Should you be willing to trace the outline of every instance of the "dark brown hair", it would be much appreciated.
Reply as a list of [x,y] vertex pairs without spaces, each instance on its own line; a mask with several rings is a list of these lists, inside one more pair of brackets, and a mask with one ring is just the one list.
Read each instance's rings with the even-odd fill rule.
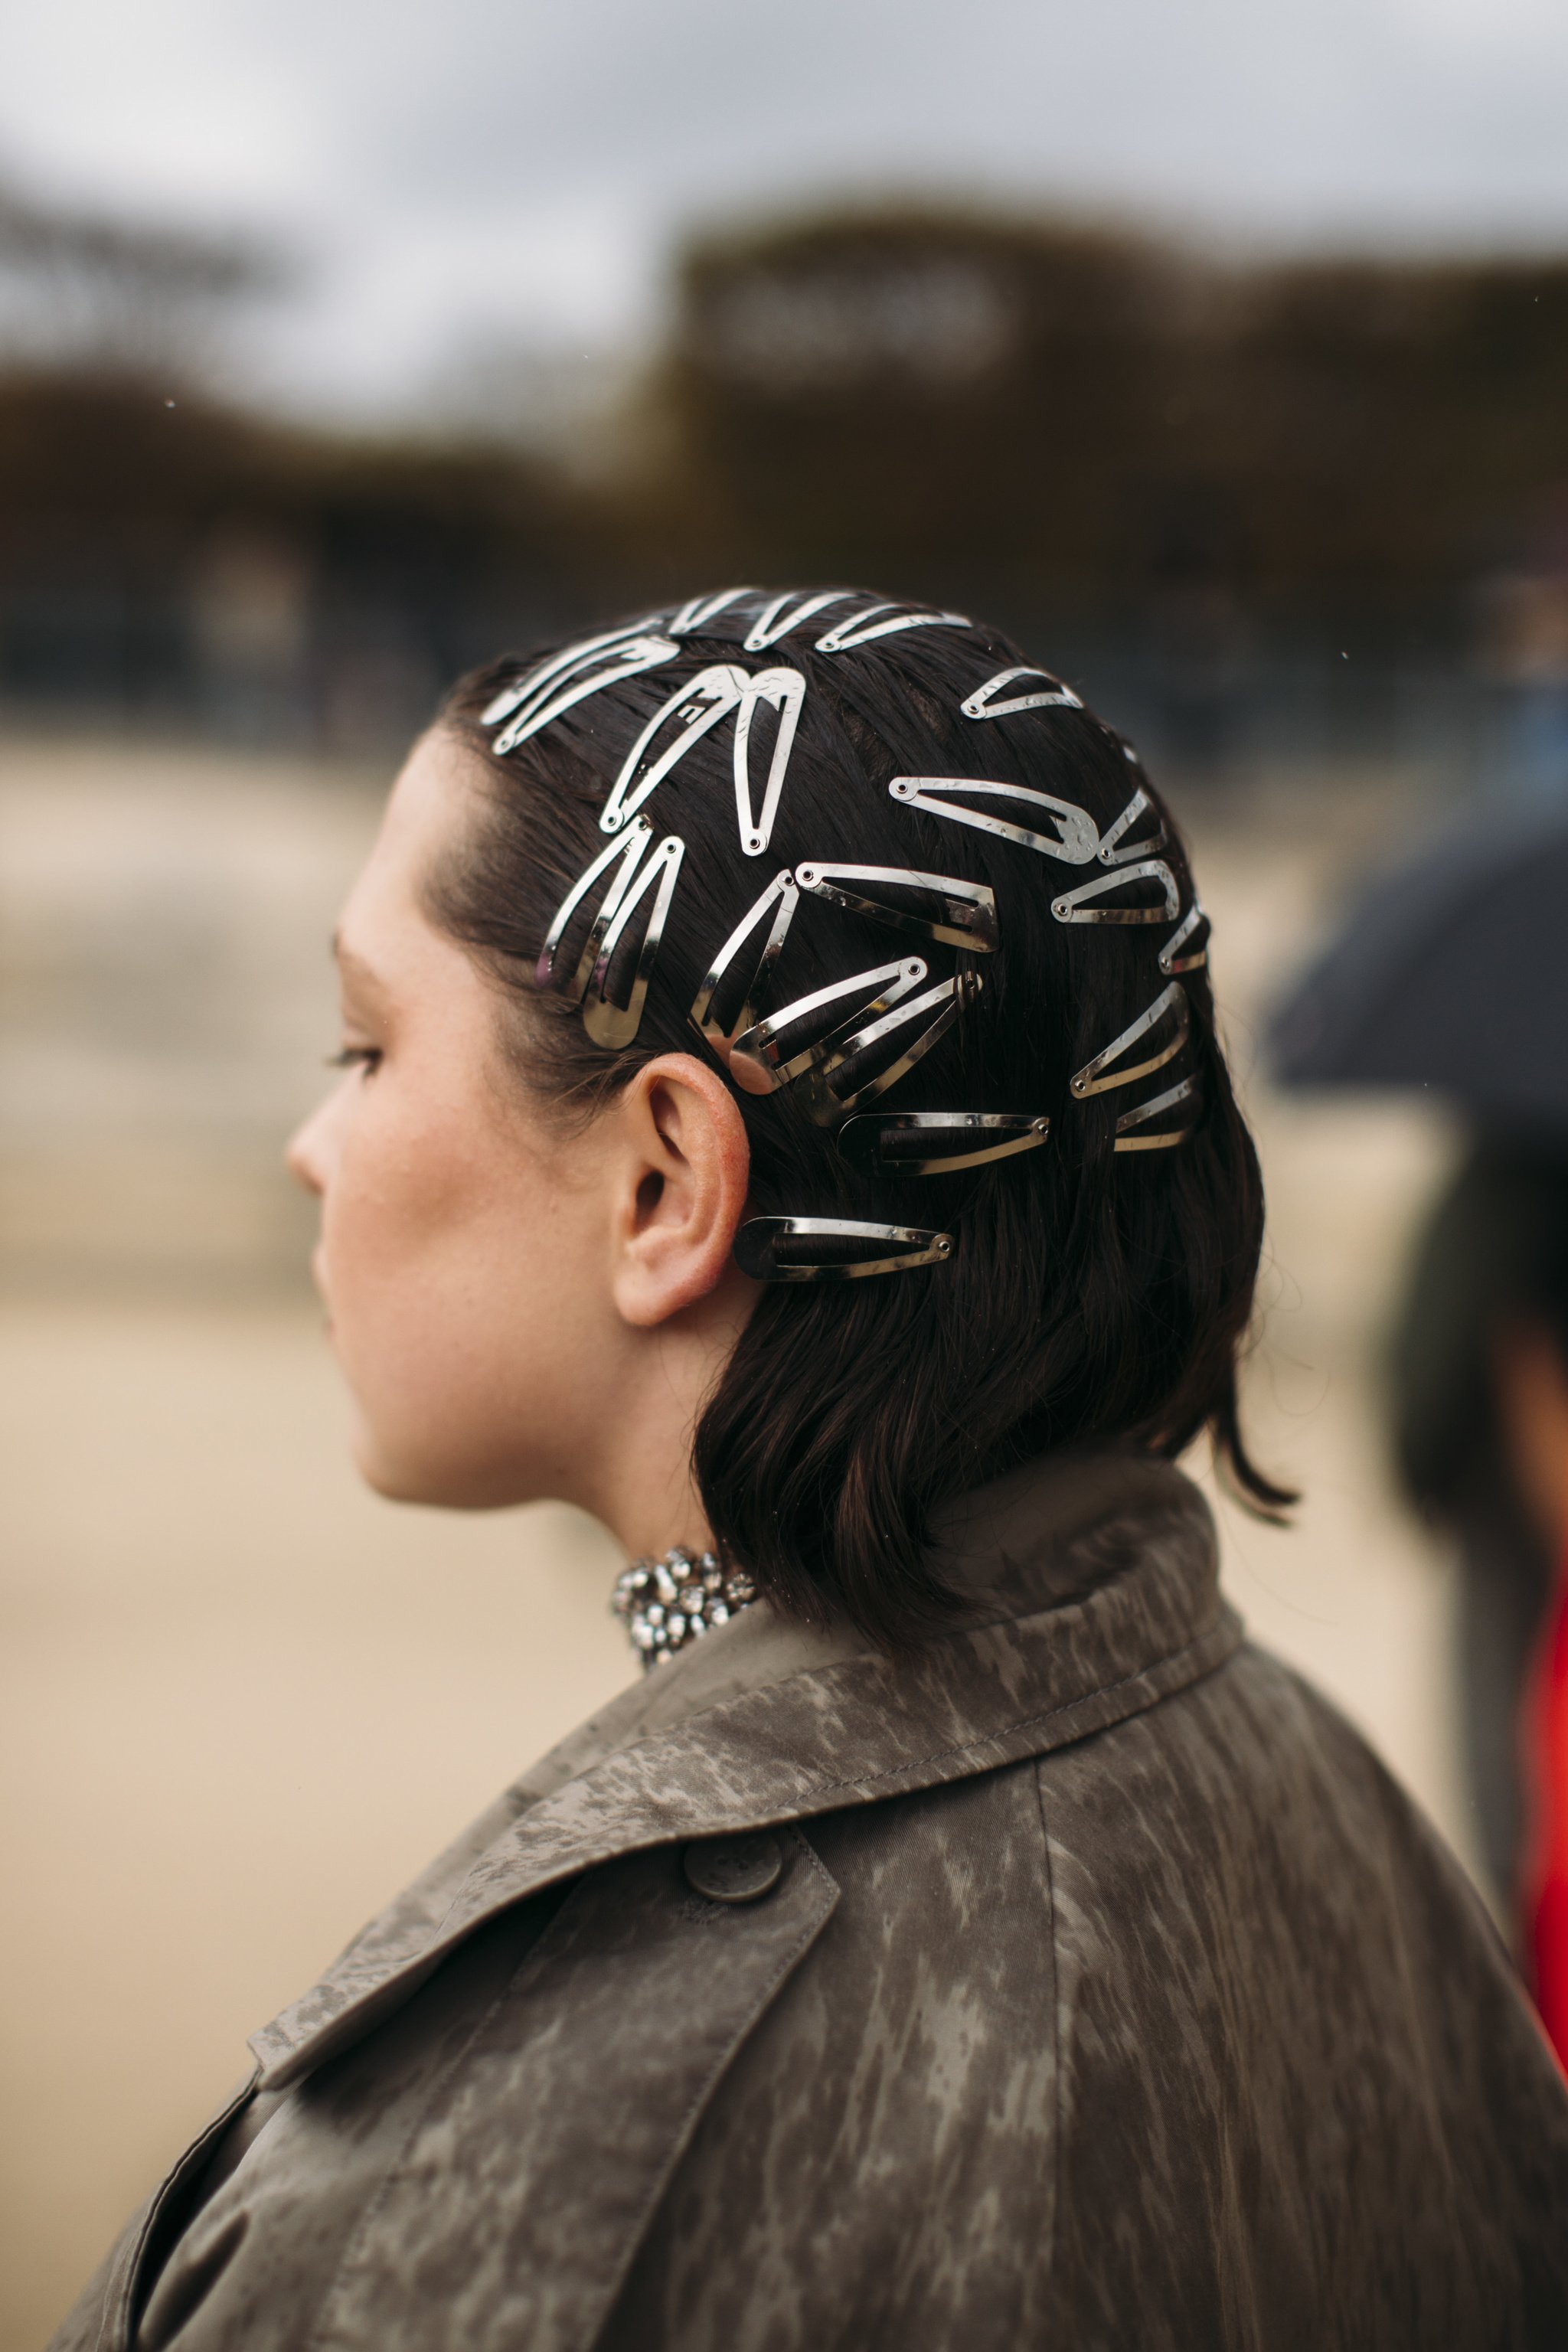
[[[991,675],[1024,657],[984,625],[911,628],[840,654],[816,650],[810,625],[755,660],[800,670],[806,696],[768,856],[742,855],[731,773],[731,729],[716,725],[658,787],[649,815],[687,846],[636,1043],[616,1053],[592,1043],[575,1006],[535,984],[535,964],[553,914],[605,839],[596,821],[633,740],[677,687],[716,661],[735,661],[760,600],[747,596],[681,639],[679,659],[597,690],[503,758],[479,714],[521,666],[511,657],[462,680],[437,721],[470,748],[487,788],[484,818],[426,892],[433,918],[476,952],[519,1004],[504,1033],[525,1081],[545,1098],[590,1112],[647,1060],[669,1050],[704,1052],[689,1013],[713,955],[779,868],[814,858],[932,869],[991,885],[998,906],[1001,953],[922,946],[934,980],[985,963],[984,986],[951,1031],[884,1098],[888,1108],[1048,1113],[1046,1146],[965,1173],[885,1178],[850,1165],[795,1098],[799,1088],[739,1098],[750,1139],[754,1209],[939,1226],[957,1237],[951,1262],[852,1283],[768,1285],[700,1419],[693,1464],[715,1540],[784,1611],[809,1619],[837,1613],[896,1648],[950,1621],[957,1604],[927,1557],[932,1512],[990,1477],[1065,1442],[1129,1437],[1173,1457],[1206,1428],[1242,1496],[1270,1511],[1293,1499],[1249,1462],[1237,1423],[1236,1363],[1249,1320],[1264,1218],[1259,1168],[1217,1044],[1206,971],[1184,975],[1193,1017],[1188,1044],[1155,1083],[1195,1078],[1197,1122],[1178,1149],[1118,1155],[1112,1146],[1122,1094],[1072,1099],[1068,1078],[1141,1013],[1165,984],[1155,958],[1168,929],[1055,921],[1050,900],[1079,877],[1029,849],[901,806],[886,789],[897,773],[988,777],[1053,793],[1110,826],[1143,778],[1120,738],[1083,708],[1058,707],[976,724],[959,707]],[[869,919],[804,899],[774,975],[781,1003],[901,952]],[[1194,900],[1184,854],[1166,815],[1166,851],[1185,909]]]

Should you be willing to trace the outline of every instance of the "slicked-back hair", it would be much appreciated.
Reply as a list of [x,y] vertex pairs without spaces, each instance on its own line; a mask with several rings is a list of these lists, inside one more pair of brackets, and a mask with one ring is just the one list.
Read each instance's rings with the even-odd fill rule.
[[[592,1042],[576,1006],[535,982],[535,964],[555,910],[605,841],[597,820],[632,741],[677,687],[713,663],[745,659],[728,615],[681,637],[679,658],[594,692],[503,757],[479,714],[521,666],[511,657],[462,679],[437,721],[470,751],[482,789],[480,819],[425,887],[431,918],[477,955],[508,996],[502,1036],[521,1082],[563,1118],[590,1116],[645,1063],[669,1051],[709,1054],[689,1016],[714,954],[777,871],[813,859],[928,869],[991,886],[1004,944],[995,955],[920,942],[933,982],[984,965],[981,989],[945,1036],[878,1102],[878,1108],[1048,1114],[1045,1146],[963,1173],[887,1176],[850,1164],[793,1087],[738,1098],[750,1142],[752,1210],[936,1226],[956,1237],[949,1262],[852,1282],[767,1285],[700,1414],[692,1448],[695,1475],[716,1544],[784,1613],[816,1622],[839,1614],[889,1650],[907,1649],[962,1610],[931,1557],[932,1514],[988,1479],[1064,1444],[1125,1438],[1174,1457],[1206,1429],[1233,1486],[1266,1514],[1294,1499],[1253,1466],[1237,1424],[1237,1363],[1250,1319],[1264,1214],[1259,1167],[1217,1041],[1206,971],[1183,975],[1193,1017],[1187,1045],[1152,1086],[1194,1077],[1194,1126],[1176,1149],[1116,1153],[1116,1118],[1152,1087],[1073,1099],[1068,1079],[1138,1017],[1166,985],[1156,956],[1171,928],[1062,922],[1050,902],[1084,877],[1035,851],[900,804],[887,789],[898,774],[987,778],[1047,792],[1088,812],[1103,834],[1142,782],[1167,827],[1166,857],[1187,908],[1194,890],[1180,837],[1120,738],[1084,708],[1053,708],[976,724],[959,707],[985,678],[1025,656],[985,626],[914,628],[837,655],[816,651],[807,626],[750,665],[787,662],[806,678],[804,708],[768,853],[742,854],[726,727],[714,727],[661,782],[645,814],[687,847],[635,1043],[616,1052]],[[910,950],[869,919],[803,896],[773,978],[779,1004]]]

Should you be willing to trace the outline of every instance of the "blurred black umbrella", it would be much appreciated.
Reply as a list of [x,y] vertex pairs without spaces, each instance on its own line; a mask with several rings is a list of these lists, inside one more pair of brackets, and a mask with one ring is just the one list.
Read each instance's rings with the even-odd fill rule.
[[1568,815],[1506,813],[1465,824],[1376,885],[1279,1009],[1270,1026],[1269,1047],[1276,1076],[1288,1086],[1422,1087],[1439,1091],[1486,1122],[1568,1129]]

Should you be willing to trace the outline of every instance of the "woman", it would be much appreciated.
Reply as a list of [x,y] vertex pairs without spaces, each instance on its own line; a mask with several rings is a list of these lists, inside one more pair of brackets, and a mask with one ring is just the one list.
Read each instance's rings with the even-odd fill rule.
[[469,1508],[563,1496],[599,1515],[633,1559],[618,1599],[647,1677],[531,1770],[255,2042],[258,2071],[137,2220],[57,2341],[110,2352],[544,2347],[1557,2344],[1568,2339],[1568,2094],[1468,1886],[1358,1738],[1292,1676],[1249,1649],[1217,1592],[1210,1515],[1173,1460],[1203,1431],[1259,1508],[1287,1500],[1248,1462],[1235,1402],[1263,1216],[1257,1167],[1215,1040],[1201,913],[1179,843],[1131,753],[1068,688],[963,618],[847,593],[734,590],[465,681],[410,759],[342,926],[345,1076],[292,1149],[323,1210],[318,1273],[357,1412],[361,1467],[384,1494]]
[[1521,1951],[1539,2011],[1561,2056],[1568,2053],[1568,1152],[1560,1135],[1520,1122],[1484,1129],[1429,1216],[1415,1256],[1391,1350],[1394,1433],[1398,1466],[1412,1501],[1455,1539],[1460,1574],[1460,1680],[1467,1765],[1486,1858],[1500,1896],[1516,1911]]

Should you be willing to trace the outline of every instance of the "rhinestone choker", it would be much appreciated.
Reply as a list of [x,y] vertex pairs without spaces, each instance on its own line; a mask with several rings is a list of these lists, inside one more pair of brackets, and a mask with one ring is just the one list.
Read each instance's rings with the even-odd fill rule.
[[742,1570],[725,1570],[711,1551],[697,1557],[679,1546],[657,1560],[645,1559],[630,1564],[616,1580],[611,1607],[626,1624],[629,1637],[646,1669],[663,1662],[714,1626],[723,1622],[756,1598],[755,1587]]

